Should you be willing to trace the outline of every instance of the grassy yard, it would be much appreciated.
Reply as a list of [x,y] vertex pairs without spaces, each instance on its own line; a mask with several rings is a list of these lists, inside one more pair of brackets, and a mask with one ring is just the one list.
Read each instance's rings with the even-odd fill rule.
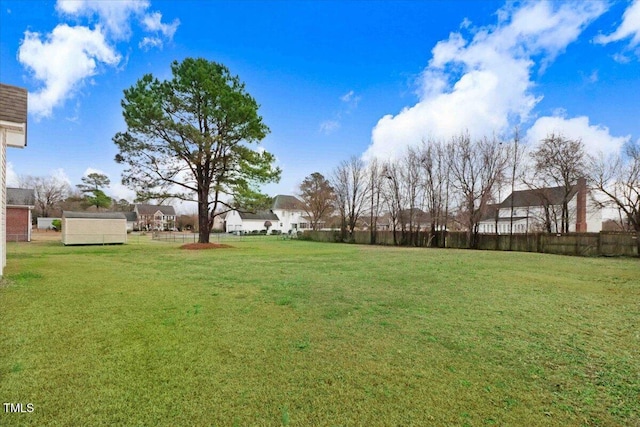
[[5,277],[0,288],[0,394],[3,402],[34,404],[32,413],[0,413],[0,425],[278,426],[371,425],[518,425],[640,425],[640,262],[636,259],[576,258],[541,254],[373,247],[276,240],[239,241],[230,249],[186,252],[175,244],[137,240],[127,246],[63,247],[54,242],[9,245]]

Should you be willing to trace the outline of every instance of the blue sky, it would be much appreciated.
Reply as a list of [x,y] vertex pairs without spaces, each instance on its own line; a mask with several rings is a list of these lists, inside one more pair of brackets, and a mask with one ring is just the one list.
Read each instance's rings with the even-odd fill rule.
[[448,138],[466,129],[473,135],[508,134],[517,124],[531,145],[551,131],[582,139],[590,152],[615,153],[626,140],[640,138],[640,0],[613,2],[586,1],[562,2],[427,1],[152,1],[16,1],[0,0],[0,82],[25,87],[30,91],[28,145],[24,150],[8,150],[9,175],[63,175],[74,186],[87,171],[100,171],[112,178],[111,195],[132,198],[134,194],[119,184],[121,167],[113,161],[116,151],[111,137],[125,128],[120,107],[122,92],[146,73],[168,79],[171,61],[198,56],[224,64],[240,77],[261,106],[260,112],[271,132],[262,145],[276,156],[283,173],[281,182],[264,187],[270,194],[293,193],[304,177],[316,171],[328,175],[339,162],[353,156],[389,158],[426,138]]

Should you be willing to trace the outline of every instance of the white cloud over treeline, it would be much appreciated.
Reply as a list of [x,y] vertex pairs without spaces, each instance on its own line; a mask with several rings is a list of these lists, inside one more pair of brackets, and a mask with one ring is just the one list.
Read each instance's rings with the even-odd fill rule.
[[[516,126],[531,122],[535,117],[535,108],[542,98],[542,94],[535,93],[535,76],[543,72],[569,45],[577,40],[588,25],[605,13],[609,5],[602,1],[545,2],[532,1],[521,4],[511,3],[496,12],[497,20],[495,25],[476,28],[467,20],[445,40],[438,42],[432,50],[432,57],[420,76],[418,84],[418,101],[415,105],[406,107],[399,113],[382,117],[372,131],[371,145],[364,154],[365,158],[394,158],[410,146],[414,146],[429,138],[446,140],[465,131],[473,137],[507,134]],[[606,127],[592,125],[586,117],[571,119],[556,117],[539,117],[526,135],[531,138],[554,131],[569,134],[581,134],[590,149],[606,151],[619,146],[623,138],[612,137]]]
[[[29,72],[38,85],[37,89],[29,92],[29,111],[37,118],[50,117],[55,109],[74,96],[83,86],[89,78],[103,72],[106,67],[117,67],[121,62],[122,56],[117,49],[117,42],[130,40],[132,36],[131,24],[137,21],[146,34],[140,43],[141,48],[162,47],[165,40],[171,40],[179,25],[179,20],[174,20],[171,24],[163,23],[161,12],[149,12],[150,3],[146,1],[127,0],[113,1],[87,0],[57,0],[56,9],[62,19],[77,21],[72,23],[61,22],[49,33],[41,33],[27,30],[18,50],[18,60]],[[80,20],[86,21],[87,25],[73,25]]]

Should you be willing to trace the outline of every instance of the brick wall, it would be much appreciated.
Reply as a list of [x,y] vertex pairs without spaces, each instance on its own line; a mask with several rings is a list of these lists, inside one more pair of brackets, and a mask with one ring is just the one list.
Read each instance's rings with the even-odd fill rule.
[[7,207],[6,212],[6,237],[7,241],[12,242],[19,241],[23,242],[29,240],[29,231],[31,227],[29,220],[29,209],[21,208]]

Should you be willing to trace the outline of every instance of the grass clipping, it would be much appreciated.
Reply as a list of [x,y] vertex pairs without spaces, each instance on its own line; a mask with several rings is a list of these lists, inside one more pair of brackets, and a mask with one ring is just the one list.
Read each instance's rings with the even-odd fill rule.
[[232,248],[234,247],[226,244],[212,243],[188,243],[190,244],[185,244],[179,247],[182,249],[193,250],[216,249]]

